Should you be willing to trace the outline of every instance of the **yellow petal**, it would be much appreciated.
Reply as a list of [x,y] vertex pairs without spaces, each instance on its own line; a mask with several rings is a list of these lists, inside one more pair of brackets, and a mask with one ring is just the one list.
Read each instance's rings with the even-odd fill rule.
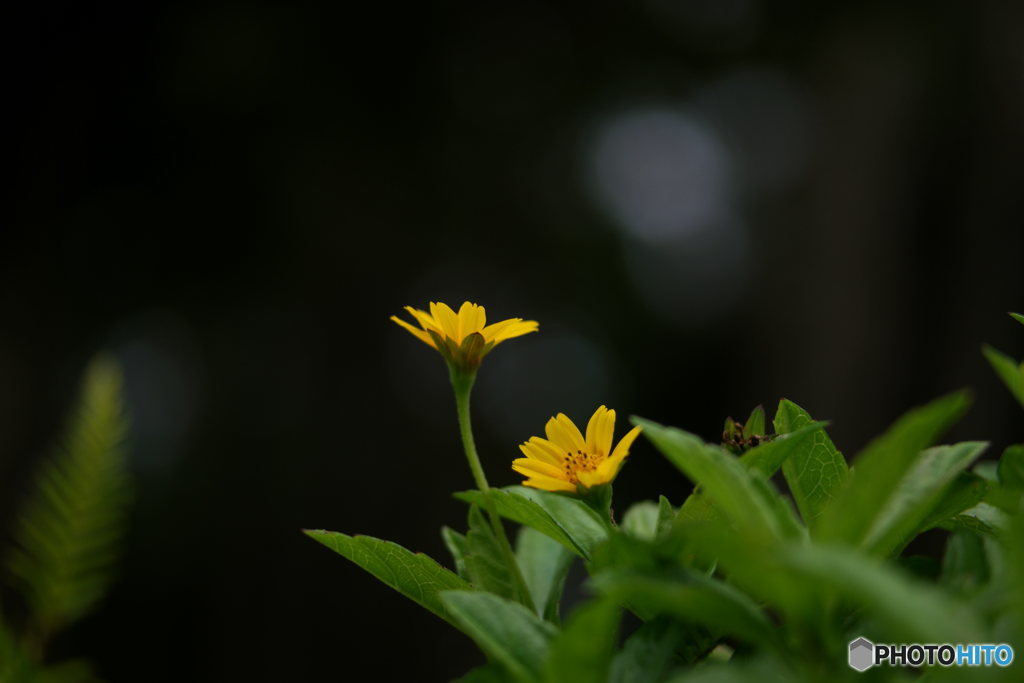
[[493,338],[496,343],[512,338],[524,335],[538,330],[538,323],[535,321],[523,321],[516,318],[511,324],[502,328],[494,334]]
[[462,339],[458,332],[458,316],[448,305],[440,302],[430,302],[430,310],[433,317],[443,332],[445,336],[454,339],[457,344],[461,343]]
[[531,458],[518,458],[513,461],[512,469],[529,477],[538,475],[547,476],[555,478],[564,478],[563,472],[556,466]]
[[457,322],[456,335],[459,340],[463,339],[466,335],[473,331],[472,324],[475,320],[475,311],[472,304],[466,300],[460,307],[457,316]]
[[431,315],[424,311],[409,306],[405,306],[405,310],[409,312],[416,320],[424,330],[432,330],[442,336],[443,338],[444,334],[440,326]]
[[641,431],[640,427],[636,426],[621,439],[615,448],[608,460],[617,463],[621,462],[627,455],[630,447]]
[[423,330],[416,328],[395,316],[391,316],[390,319],[400,325],[422,341],[433,348],[437,348],[433,340],[428,333]]
[[[594,471],[595,478],[601,483],[606,483],[612,480],[618,475],[618,470],[623,469],[623,458],[619,458],[615,460],[609,458],[602,463]],[[579,478],[583,482],[583,476]]]
[[544,440],[537,437],[532,437],[529,441],[519,446],[520,449],[526,457],[541,461],[552,465],[559,469],[562,466],[564,454],[559,453],[557,449],[551,444]]
[[600,468],[592,471],[582,471],[577,474],[577,477],[584,486],[591,487],[607,483],[614,477],[614,473],[610,476]]
[[513,319],[509,319],[488,325],[482,329],[482,333],[487,340],[490,341],[494,340],[495,336],[507,327],[520,321],[520,319],[515,318]]
[[540,476],[534,476],[523,482],[524,486],[555,492],[576,492],[576,486],[570,482],[563,480],[550,477]]
[[556,445],[560,450],[574,453],[586,449],[586,444],[578,429],[566,415],[559,413],[548,421],[545,429],[548,439]]
[[604,406],[600,406],[594,413],[589,422],[587,428],[586,441],[589,451],[600,458],[607,457],[611,450],[615,419],[615,410],[609,410]]

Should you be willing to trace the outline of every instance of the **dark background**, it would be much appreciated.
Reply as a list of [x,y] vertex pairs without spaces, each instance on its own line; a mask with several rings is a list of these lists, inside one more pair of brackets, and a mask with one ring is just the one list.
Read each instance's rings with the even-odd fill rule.
[[[478,439],[492,484],[512,484],[515,449],[558,410],[584,422],[599,403],[715,437],[724,418],[786,395],[831,424],[835,441],[850,456],[906,409],[961,386],[974,388],[976,404],[949,438],[989,438],[993,454],[1022,437],[1020,411],[978,353],[982,341],[1024,357],[1024,332],[1004,312],[1024,309],[1022,175],[1024,140],[1024,5],[1009,2],[809,3],[745,0],[547,3],[32,3],[8,18],[7,129],[11,196],[0,242],[0,521],[10,520],[39,460],[54,443],[88,358],[111,348],[125,367],[137,497],[120,578],[101,610],[56,643],[55,656],[89,656],[109,681],[448,680],[481,660],[467,639],[298,532],[303,526],[369,533],[448,561],[437,531],[442,524],[463,528],[465,508],[448,494],[469,486],[442,359],[387,320],[407,303],[480,301],[494,320],[515,316],[539,320],[542,332],[509,342],[486,360],[474,398]],[[690,485],[641,440],[616,485],[617,508],[662,492],[679,504]]]

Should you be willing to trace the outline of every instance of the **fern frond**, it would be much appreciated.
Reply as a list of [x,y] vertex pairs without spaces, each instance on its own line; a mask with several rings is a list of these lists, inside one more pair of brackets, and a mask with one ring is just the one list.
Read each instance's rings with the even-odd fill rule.
[[55,455],[43,464],[36,477],[35,490],[22,510],[13,536],[15,544],[7,559],[6,566],[13,585],[25,599],[28,607],[28,632],[43,642],[55,632],[86,614],[104,594],[111,580],[123,532],[126,507],[130,497],[124,445],[127,424],[122,410],[120,370],[111,359],[99,358],[90,365],[83,383],[81,394],[63,440]]

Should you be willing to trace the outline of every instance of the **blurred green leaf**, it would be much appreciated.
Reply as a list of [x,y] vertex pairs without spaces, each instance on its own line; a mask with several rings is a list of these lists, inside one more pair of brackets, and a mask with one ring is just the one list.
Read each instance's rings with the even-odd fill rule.
[[[643,426],[643,433],[667,458],[689,478],[700,486],[703,494],[709,497],[723,514],[739,528],[750,534],[766,538],[781,538],[788,530],[788,523],[778,518],[778,509],[773,501],[765,496],[765,489],[755,483],[753,473],[740,464],[739,460],[717,447],[706,444],[696,436],[675,428],[670,428],[639,418],[633,418],[633,423]],[[680,516],[687,510],[685,504]]]
[[855,470],[846,485],[826,508],[820,519],[817,535],[823,539],[836,540],[859,544],[873,525],[877,516],[921,451],[928,446],[966,410],[969,402],[967,392],[958,392],[939,399],[905,414],[882,435],[871,442],[854,461]]
[[905,546],[911,539],[922,523],[941,501],[942,497],[959,474],[963,472],[988,446],[988,442],[964,442],[953,445],[934,447],[921,452],[875,519],[864,540],[864,547],[875,554],[885,556]]
[[1009,315],[1022,324],[1024,324],[1024,315],[1022,315],[1018,313],[1010,312]]
[[998,478],[1001,486],[1016,491],[1024,490],[1024,443],[1007,447],[1000,458],[998,468]]
[[444,525],[441,530],[442,538],[454,561],[457,574],[463,578],[467,578],[464,558],[468,551],[467,540],[464,535]]
[[1019,403],[1024,407],[1024,368],[1009,356],[986,344],[982,348],[983,353],[990,364]]
[[971,610],[931,585],[911,578],[894,568],[847,548],[789,544],[778,552],[781,564],[810,585],[815,584],[844,597],[866,614],[875,617],[882,632],[894,642],[978,642],[984,632]]
[[[848,467],[844,457],[836,448],[824,430],[815,431],[813,438],[800,440],[798,447],[792,448],[789,455],[782,463],[783,472],[790,490],[804,520],[813,533],[819,516],[847,479]],[[773,424],[777,434],[791,433],[814,423],[809,414],[798,405],[784,398],[780,402]]]
[[466,535],[466,553],[463,558],[466,573],[471,583],[478,589],[487,591],[511,600],[517,600],[514,577],[510,574],[509,567],[505,560],[500,541],[496,536],[489,521],[477,505],[471,505],[468,517],[469,530]]
[[969,594],[974,593],[988,582],[990,575],[989,566],[983,541],[980,536],[972,532],[960,530],[952,533],[948,538],[942,564],[940,583],[956,593]]
[[677,512],[666,497],[662,495],[659,498],[658,507],[657,536],[661,536],[668,532],[676,518]]
[[511,683],[515,680],[510,675],[502,666],[494,662],[489,662],[488,664],[474,669],[452,683]]
[[743,434],[744,439],[749,439],[754,436],[763,436],[767,433],[765,428],[766,422],[765,412],[763,406],[757,405],[752,411],[746,422],[744,423]]
[[668,679],[668,683],[745,683],[758,682],[793,683],[799,680],[815,680],[810,678],[804,679],[794,678],[794,674],[781,662],[768,659],[760,659],[753,661],[748,661],[721,663],[711,663],[705,666],[695,667]]
[[620,618],[620,608],[613,603],[601,600],[592,600],[580,606],[571,614],[561,632],[556,635],[551,643],[545,667],[545,680],[549,683],[562,683],[568,681],[575,683],[607,683],[615,647]]
[[426,555],[412,552],[397,544],[368,536],[349,536],[343,533],[320,530],[303,530],[306,535],[345,557],[373,575],[384,583],[450,623],[457,626],[440,598],[439,592],[452,589],[471,589],[470,584],[445,568]]
[[982,501],[988,489],[989,484],[985,479],[971,472],[960,472],[935,506],[911,535],[915,536],[924,531],[940,525],[956,515],[965,511]]
[[35,668],[19,644],[15,635],[0,617],[0,683],[29,683],[35,678]]
[[[491,489],[491,495],[500,515],[518,523],[531,527],[549,536],[577,554],[588,560],[592,549],[607,538],[607,529],[596,512],[578,499],[563,495],[520,486],[512,486],[501,489]],[[477,490],[469,490],[454,494],[457,499],[476,504],[483,504],[483,494]]]
[[100,679],[94,675],[94,668],[89,661],[80,659],[61,662],[47,667],[37,674],[31,683],[100,683]]
[[75,410],[58,452],[41,467],[35,479],[35,490],[22,509],[12,537],[15,543],[5,564],[14,585],[26,599],[29,609],[29,631],[44,641],[55,632],[86,614],[103,597],[112,579],[121,544],[130,495],[124,442],[127,426],[122,407],[120,370],[111,359],[100,357],[89,366]]
[[439,593],[442,602],[464,632],[468,634],[488,657],[504,666],[514,679],[523,683],[534,683],[541,678],[549,644],[558,629],[547,622],[541,620],[522,605],[485,592],[450,590]]
[[705,629],[667,617],[657,617],[645,623],[627,639],[613,660],[609,683],[650,683],[663,680],[675,667],[699,661],[715,644],[718,638]]
[[624,515],[620,526],[623,531],[643,540],[654,540],[657,535],[660,510],[659,504],[652,501],[641,501],[631,506]]
[[996,536],[1005,531],[1008,526],[1009,517],[1000,509],[984,502],[982,502],[954,516],[938,526],[952,530],[961,529]]
[[[738,460],[748,470],[757,471],[768,477],[772,476],[791,454],[814,438],[814,434],[823,429],[827,423],[820,422],[802,427],[791,433],[761,444],[745,452]],[[715,518],[716,514],[714,506],[698,484],[692,493],[684,502],[675,518],[680,524],[698,521],[707,521]]]
[[562,545],[548,536],[524,525],[519,531],[516,547],[516,556],[524,579],[530,591],[538,615],[552,622],[557,622],[559,613],[559,605],[565,580],[574,555]]
[[777,643],[774,633],[775,627],[751,598],[733,586],[697,572],[681,570],[647,574],[634,571],[612,571],[599,573],[591,578],[591,582],[602,595],[635,609],[647,618],[659,615],[671,615],[682,620],[703,625],[712,631],[739,637],[764,647],[774,647]]
[[[823,435],[827,422],[812,422],[787,433],[779,435],[775,438],[749,450],[740,457],[740,462],[749,469],[756,469],[767,477],[771,477],[788,459],[800,452],[810,449],[819,439],[819,434]],[[826,434],[823,439],[830,443]]]

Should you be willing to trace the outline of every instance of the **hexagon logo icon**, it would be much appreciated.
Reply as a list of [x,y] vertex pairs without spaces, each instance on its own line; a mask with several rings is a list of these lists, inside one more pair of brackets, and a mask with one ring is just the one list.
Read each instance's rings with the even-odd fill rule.
[[861,673],[874,665],[874,644],[863,637],[860,637],[850,642],[848,662],[850,667]]

